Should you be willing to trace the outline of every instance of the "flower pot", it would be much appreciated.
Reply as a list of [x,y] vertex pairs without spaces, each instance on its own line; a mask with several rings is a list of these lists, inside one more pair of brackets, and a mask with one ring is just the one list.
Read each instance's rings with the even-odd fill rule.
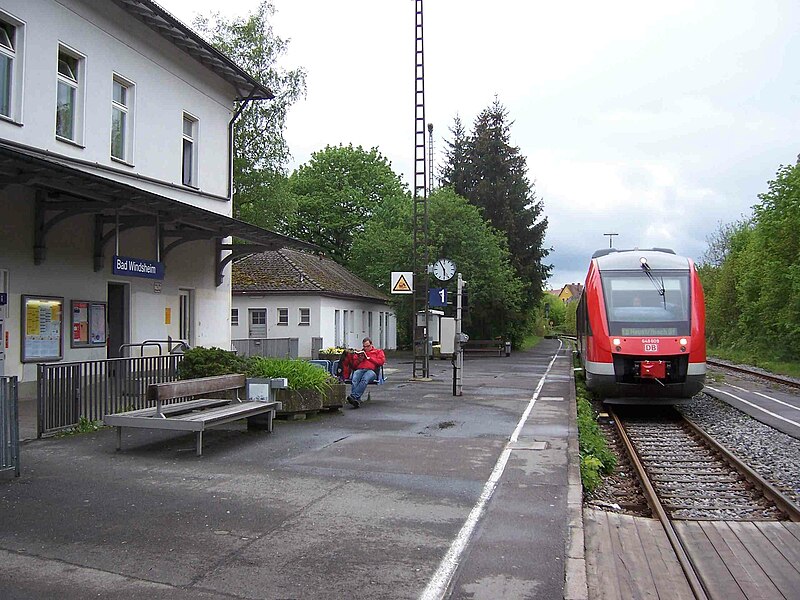
[[275,390],[275,399],[282,402],[282,409],[276,413],[282,415],[303,412],[317,411],[323,408],[323,394],[316,390],[308,389],[291,390],[287,389]]
[[342,383],[336,383],[331,386],[327,393],[323,394],[323,407],[330,410],[334,410],[343,407],[345,403],[346,393],[346,385]]

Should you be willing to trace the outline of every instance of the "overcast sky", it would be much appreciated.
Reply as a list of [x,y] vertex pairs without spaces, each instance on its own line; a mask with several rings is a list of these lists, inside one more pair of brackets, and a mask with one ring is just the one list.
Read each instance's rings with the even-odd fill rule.
[[[428,0],[424,4],[426,120],[434,125],[434,160],[440,162],[454,117],[459,114],[469,130],[477,113],[497,98],[507,107],[512,121],[511,142],[520,148],[549,222],[546,244],[553,249],[548,259],[554,266],[548,287],[583,281],[592,251],[610,245],[605,233],[616,233],[615,248],[666,246],[698,260],[720,222],[729,223],[747,215],[781,164],[794,164],[800,151],[800,68],[799,3],[795,0],[751,0],[560,2],[505,0]],[[414,0],[275,0],[275,33],[291,42],[281,66],[308,70],[308,95],[290,110],[286,136],[297,166],[328,144],[376,145],[411,186],[414,154]],[[188,25],[196,15],[219,11],[230,18],[254,11],[259,0],[156,0]]]

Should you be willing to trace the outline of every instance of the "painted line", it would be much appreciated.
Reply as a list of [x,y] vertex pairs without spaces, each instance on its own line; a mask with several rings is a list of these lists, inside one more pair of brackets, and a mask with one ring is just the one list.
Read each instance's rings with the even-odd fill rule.
[[800,411],[800,407],[786,402],[770,396],[757,391],[750,390],[728,383],[724,384],[743,392],[748,392],[754,394],[783,405],[789,408]]
[[546,379],[564,343],[559,339],[559,347],[550,362],[546,371],[540,380],[531,399],[510,438],[497,461],[491,474],[485,485],[477,502],[470,512],[466,520],[425,589],[420,596],[418,600],[440,600],[444,597],[464,551],[493,494],[502,475],[512,450],[511,446],[516,442],[522,429],[536,402]]
[[793,425],[800,427],[800,423],[784,417],[773,412],[769,411],[758,405],[750,402],[729,392],[706,385],[707,388],[720,393],[725,394],[734,398],[737,400],[773,417]]

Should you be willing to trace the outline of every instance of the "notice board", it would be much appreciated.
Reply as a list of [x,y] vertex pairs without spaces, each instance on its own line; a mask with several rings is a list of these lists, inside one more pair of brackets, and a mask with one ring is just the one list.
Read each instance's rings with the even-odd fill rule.
[[22,333],[21,356],[22,362],[40,362],[57,361],[63,359],[63,309],[64,301],[63,297],[22,295]]

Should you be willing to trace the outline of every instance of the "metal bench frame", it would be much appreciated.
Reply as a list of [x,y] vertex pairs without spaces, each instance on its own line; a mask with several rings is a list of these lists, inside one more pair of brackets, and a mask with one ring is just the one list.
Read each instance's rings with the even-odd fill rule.
[[[245,375],[225,375],[149,385],[147,395],[148,401],[157,403],[154,407],[106,415],[103,423],[117,428],[117,450],[121,450],[122,427],[187,431],[194,431],[196,435],[196,455],[202,456],[203,431],[208,428],[247,418],[248,428],[263,427],[252,418],[266,413],[266,431],[272,432],[275,412],[283,407],[280,401],[241,401],[238,390],[246,386]],[[232,390],[236,391],[236,399],[216,398],[189,398]],[[276,387],[285,386],[285,380],[280,380]],[[177,399],[174,403],[164,405],[164,401]]]

